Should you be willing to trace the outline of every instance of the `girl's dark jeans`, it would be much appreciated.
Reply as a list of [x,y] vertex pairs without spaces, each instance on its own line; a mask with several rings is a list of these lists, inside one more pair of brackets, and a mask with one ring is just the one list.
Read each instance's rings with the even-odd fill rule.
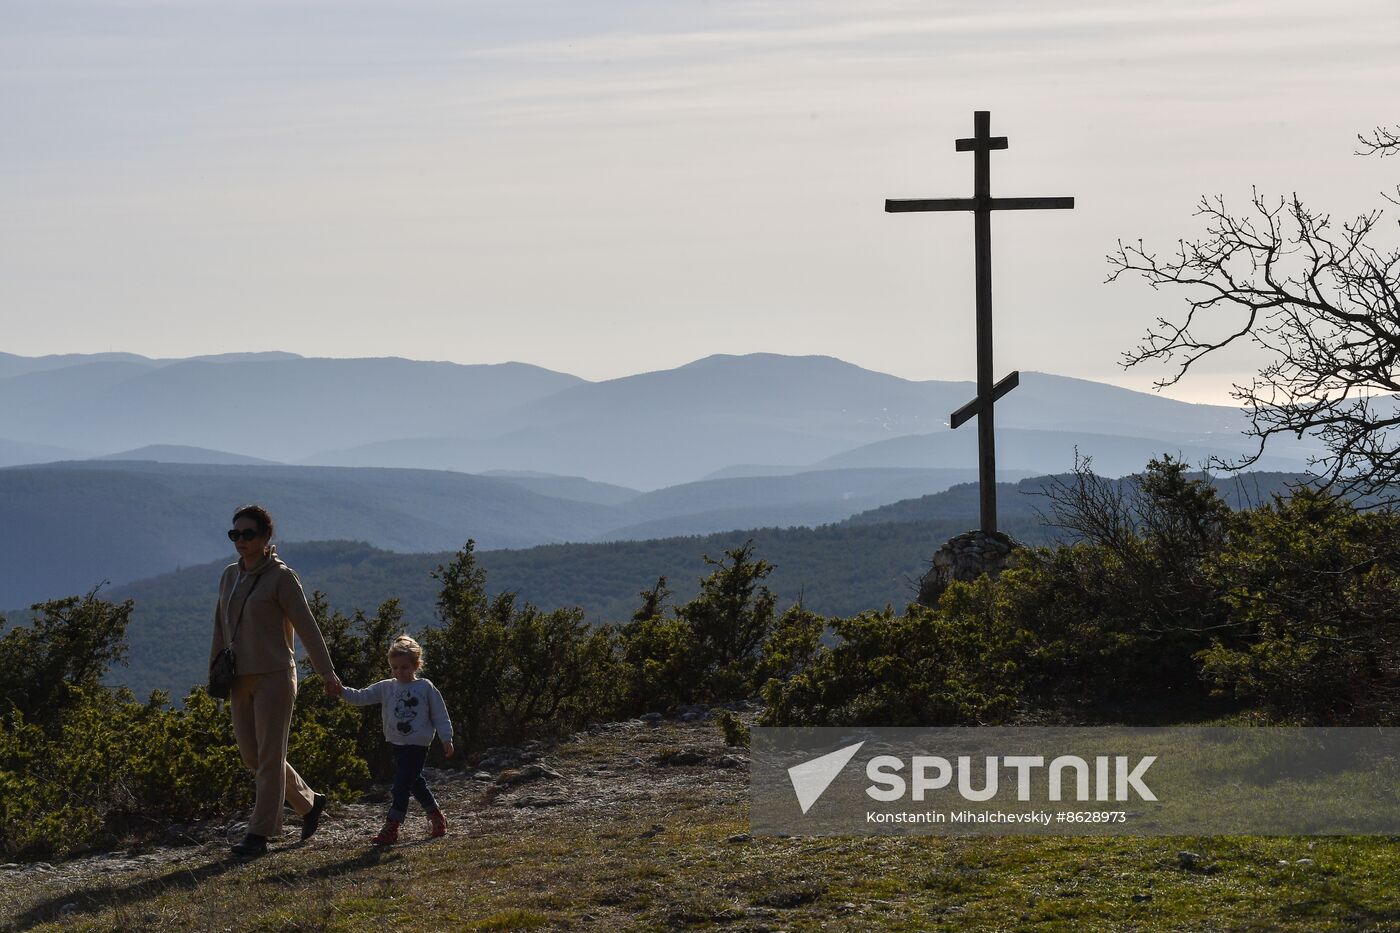
[[401,823],[406,815],[410,793],[429,813],[439,808],[421,773],[429,750],[428,746],[392,745],[396,769],[395,778],[392,789],[392,800],[388,818]]

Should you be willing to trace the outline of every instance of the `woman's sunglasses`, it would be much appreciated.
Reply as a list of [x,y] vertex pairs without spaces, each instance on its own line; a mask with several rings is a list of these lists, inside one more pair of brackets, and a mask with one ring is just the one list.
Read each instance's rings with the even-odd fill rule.
[[253,528],[246,528],[241,530],[231,529],[226,533],[230,541],[237,542],[240,540],[247,542],[254,540],[259,536],[258,530]]

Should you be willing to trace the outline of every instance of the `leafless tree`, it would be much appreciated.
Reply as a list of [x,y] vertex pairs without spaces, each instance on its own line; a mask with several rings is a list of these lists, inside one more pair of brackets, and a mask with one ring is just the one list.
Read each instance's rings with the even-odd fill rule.
[[[1125,367],[1153,361],[1172,364],[1173,372],[1156,383],[1160,387],[1175,385],[1205,355],[1232,345],[1252,343],[1268,351],[1270,360],[1246,385],[1236,385],[1232,393],[1250,417],[1249,433],[1259,440],[1254,453],[1233,461],[1217,461],[1212,465],[1229,470],[1252,466],[1274,435],[1313,436],[1327,451],[1309,462],[1327,485],[1342,493],[1370,494],[1380,501],[1395,501],[1400,477],[1400,407],[1391,396],[1400,390],[1400,249],[1380,246],[1382,211],[1377,209],[1340,223],[1305,206],[1296,193],[1287,198],[1267,198],[1254,191],[1249,211],[1232,214],[1222,197],[1202,198],[1197,210],[1207,226],[1202,239],[1179,241],[1175,252],[1163,254],[1120,241],[1108,258],[1111,282],[1135,273],[1157,288],[1180,286],[1189,304],[1176,319],[1158,318],[1138,347],[1123,356]],[[1400,153],[1400,129],[1379,128],[1359,138],[1358,155],[1384,157]],[[1400,206],[1400,188],[1382,197]]]

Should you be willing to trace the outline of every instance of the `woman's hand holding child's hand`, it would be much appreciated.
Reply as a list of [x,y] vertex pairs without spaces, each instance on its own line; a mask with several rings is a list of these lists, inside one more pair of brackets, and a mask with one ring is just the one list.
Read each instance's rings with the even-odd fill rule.
[[449,758],[453,756],[454,752],[454,746],[452,742],[444,742],[443,745],[444,755]]

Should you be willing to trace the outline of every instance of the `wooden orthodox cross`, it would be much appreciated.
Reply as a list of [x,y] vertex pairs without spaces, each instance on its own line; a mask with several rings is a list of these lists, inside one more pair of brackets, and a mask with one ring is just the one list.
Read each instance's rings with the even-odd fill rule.
[[997,532],[993,406],[996,401],[1018,385],[1020,373],[1015,371],[993,384],[990,219],[993,210],[1070,209],[1075,205],[1072,197],[1046,198],[993,198],[990,194],[990,151],[1009,148],[1007,137],[990,137],[990,112],[977,110],[974,114],[974,137],[955,140],[956,151],[972,151],[974,155],[974,198],[885,200],[885,212],[973,211],[975,220],[975,244],[977,397],[950,415],[950,427],[955,429],[975,415],[978,419],[979,479],[981,530],[986,533]]

